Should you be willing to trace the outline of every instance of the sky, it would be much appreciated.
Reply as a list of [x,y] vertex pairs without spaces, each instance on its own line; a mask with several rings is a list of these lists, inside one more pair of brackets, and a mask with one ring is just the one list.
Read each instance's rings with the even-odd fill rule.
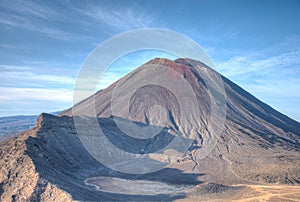
[[[73,1],[69,0],[55,1],[36,1],[0,0],[0,116],[4,116],[24,114],[37,114],[62,110],[72,106],[74,85],[78,74],[83,63],[89,54],[99,45],[114,36],[134,29],[155,28],[166,29],[181,33],[195,41],[204,49],[214,62],[216,70],[267,104],[294,119],[300,121],[300,0],[279,0],[269,1],[265,0],[233,1],[214,0],[206,1],[174,0],[170,1],[166,0],[103,1]],[[99,88],[103,88],[107,86],[140,65],[155,57],[165,57],[173,59],[170,55],[160,51],[142,51],[124,57],[118,65],[114,65],[107,71]]]

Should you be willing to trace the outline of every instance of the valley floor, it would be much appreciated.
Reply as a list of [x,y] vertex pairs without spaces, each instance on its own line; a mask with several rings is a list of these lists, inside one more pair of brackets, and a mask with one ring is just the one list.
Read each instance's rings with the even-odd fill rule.
[[178,185],[154,181],[140,180],[133,180],[110,177],[96,177],[94,178],[90,178],[86,180],[86,184],[94,186],[97,190],[107,192],[119,194],[145,195],[149,196],[159,194],[169,194],[174,196],[178,195],[182,196],[182,199],[177,199],[176,202],[181,202],[186,201],[190,202],[199,201],[240,201],[244,202],[277,201],[293,202],[300,201],[300,186],[272,184],[258,184],[254,185],[248,184],[242,184],[230,186],[227,186],[210,183],[206,183],[197,185]]
[[233,192],[232,191],[221,193],[215,194],[211,194],[197,195],[197,190],[192,190],[187,193],[187,198],[183,199],[175,200],[178,202],[189,201],[187,202],[194,201],[231,201],[254,202],[268,201],[273,202],[279,202],[283,201],[288,202],[295,202],[300,201],[300,186],[280,185],[236,185],[246,187],[241,190]]

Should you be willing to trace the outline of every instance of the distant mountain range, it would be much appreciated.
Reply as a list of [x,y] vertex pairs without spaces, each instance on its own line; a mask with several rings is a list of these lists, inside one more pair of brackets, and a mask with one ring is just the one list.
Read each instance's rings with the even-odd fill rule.
[[[18,116],[14,116],[0,117],[0,141],[2,141],[8,138],[16,135],[23,131],[33,128],[39,115],[16,115]],[[57,112],[50,113],[50,114],[57,115],[62,111],[59,111]]]

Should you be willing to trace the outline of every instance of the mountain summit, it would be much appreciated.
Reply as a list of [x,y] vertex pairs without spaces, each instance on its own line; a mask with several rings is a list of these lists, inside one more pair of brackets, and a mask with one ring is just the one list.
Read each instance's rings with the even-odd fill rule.
[[[140,67],[125,76],[110,86],[60,114],[70,116],[74,111],[76,115],[93,116],[94,109],[98,118],[108,118],[112,116],[121,117],[145,124],[152,124],[176,130],[186,134],[195,133],[195,146],[190,155],[200,173],[212,173],[212,168],[204,163],[205,159],[197,163],[197,159],[203,154],[202,148],[212,140],[210,132],[212,125],[210,117],[212,112],[211,106],[213,102],[211,88],[208,87],[206,76],[216,72],[199,61],[184,58],[180,58],[173,61],[163,58],[154,58]],[[254,181],[295,183],[299,182],[300,171],[296,165],[299,161],[298,154],[300,147],[300,124],[270,107],[253,96],[226,78],[221,76],[225,93],[226,117],[223,128],[217,131],[220,136],[218,144],[210,155],[215,160],[211,161],[206,158],[207,162],[215,162],[215,173],[226,182],[226,175],[222,174],[225,170],[217,170],[224,164],[233,173],[242,178]],[[191,99],[195,96],[199,108],[190,108],[186,111],[181,109],[180,100],[186,97]],[[159,109],[151,117],[152,106],[161,106],[160,111],[165,111],[165,118],[160,120]],[[153,83],[165,79],[171,88],[167,89]],[[181,79],[187,81],[187,85],[176,86],[175,80]],[[175,87],[181,94],[176,97],[172,92]],[[192,118],[191,113],[196,112],[196,116]],[[188,94],[188,86],[193,92]],[[187,122],[181,121],[183,115]],[[115,92],[120,89],[121,93]],[[234,179],[230,176],[230,180]]]
[[[215,71],[198,61],[182,58],[173,61],[162,58],[154,58],[117,81],[107,88],[96,93],[56,116],[45,114],[40,115],[34,128],[0,144],[0,192],[2,201],[31,200],[87,200],[126,201],[173,200],[183,198],[192,194],[202,197],[201,193],[223,192],[233,185],[240,184],[272,183],[293,184],[300,184],[300,131],[300,124],[262,102],[223,76],[218,75]],[[105,159],[114,162],[114,156],[120,156],[124,153],[133,153],[139,156],[147,156],[149,162],[171,163],[166,168],[141,175],[121,173],[116,169],[142,169],[136,160],[129,160],[122,164],[113,163],[115,170],[97,161],[88,150],[83,143],[76,120],[82,121],[83,128],[91,137],[99,135],[90,125],[90,118],[97,122],[106,138],[116,147],[125,151],[113,154],[111,159]],[[86,179],[95,176],[101,176],[125,179],[157,181],[172,184],[194,185],[193,191],[185,194],[154,194],[149,196],[141,194],[115,194],[99,190],[87,185]],[[159,157],[150,154],[157,152],[171,144],[177,137],[189,146],[185,151],[179,147],[164,153]],[[95,143],[92,150],[106,152],[109,148]],[[109,183],[103,179],[101,184],[104,188]],[[144,169],[149,169],[153,165],[149,163]],[[221,84],[213,79],[219,77]],[[193,137],[193,142],[187,141],[189,137]],[[161,158],[167,153],[167,158]]]

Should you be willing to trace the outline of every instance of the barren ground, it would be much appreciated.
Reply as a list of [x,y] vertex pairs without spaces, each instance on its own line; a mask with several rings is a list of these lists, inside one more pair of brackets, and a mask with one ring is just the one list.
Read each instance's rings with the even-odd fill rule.
[[220,191],[218,193],[209,193],[209,190],[206,194],[203,190],[206,185],[199,185],[195,186],[191,185],[174,185],[161,182],[150,181],[142,180],[130,180],[118,178],[106,177],[98,177],[94,178],[90,178],[86,180],[86,184],[90,185],[95,186],[97,190],[102,191],[113,193],[122,194],[129,194],[154,195],[157,194],[184,194],[187,198],[175,200],[178,201],[241,201],[245,202],[264,201],[288,201],[295,202],[300,200],[300,186],[278,185],[251,185],[241,184],[227,187],[231,187]]
[[235,185],[237,186],[241,186],[246,187],[238,191],[234,192],[230,191],[216,194],[211,194],[197,195],[197,188],[192,190],[187,193],[187,198],[183,199],[175,200],[178,201],[234,201],[253,202],[264,201],[277,202],[282,201],[289,202],[295,202],[300,200],[300,186],[278,185]]

